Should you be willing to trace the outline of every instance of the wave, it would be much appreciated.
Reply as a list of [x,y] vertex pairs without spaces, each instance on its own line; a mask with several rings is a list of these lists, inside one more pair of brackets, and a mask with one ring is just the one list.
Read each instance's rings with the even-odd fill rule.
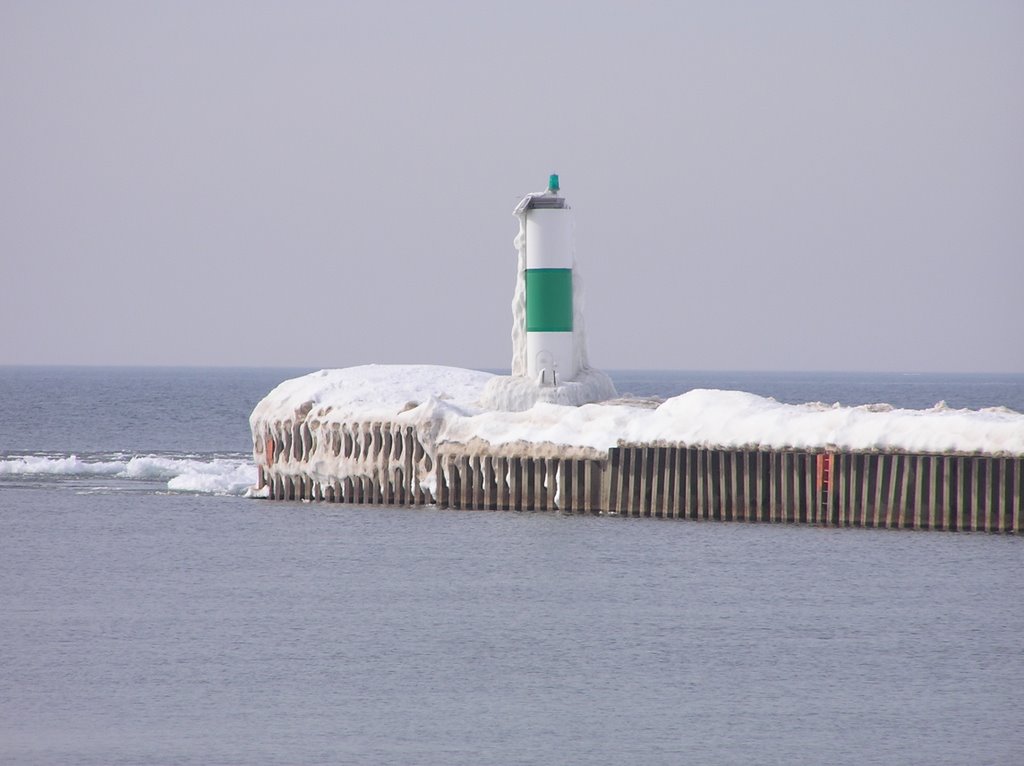
[[107,455],[82,458],[77,455],[51,455],[12,456],[0,458],[0,476],[37,476],[79,478],[103,476],[116,479],[166,482],[167,489],[172,491],[227,495],[242,495],[257,482],[257,473],[250,456],[212,457],[172,455]]

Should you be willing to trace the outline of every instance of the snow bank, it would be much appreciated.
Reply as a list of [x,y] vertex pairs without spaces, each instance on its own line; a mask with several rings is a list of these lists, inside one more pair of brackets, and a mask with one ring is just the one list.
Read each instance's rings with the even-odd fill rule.
[[573,406],[609,400],[617,396],[614,384],[605,373],[590,368],[579,371],[573,381],[563,382],[556,386],[543,386],[526,377],[506,376],[497,376],[488,381],[481,396],[481,406],[486,410],[519,411],[528,410],[539,402]]
[[521,412],[495,411],[482,405],[484,390],[495,376],[475,371],[433,366],[371,366],[326,370],[282,383],[257,405],[250,420],[254,436],[280,423],[304,421],[316,428],[322,424],[382,420],[414,425],[429,452],[446,443],[498,447],[516,444],[545,445],[601,453],[620,443],[668,444],[732,448],[749,447],[870,451],[943,452],[1024,455],[1024,415],[1001,408],[976,411],[950,409],[941,404],[926,410],[897,409],[887,405],[847,407],[817,403],[798,405],[781,404],[773,399],[735,391],[695,390],[667,400],[653,409],[637,403],[609,402],[576,407],[542,402]]
[[896,409],[884,404],[855,407],[819,404],[790,405],[744,392],[697,389],[670,399],[654,409],[612,404],[567,408],[554,405],[538,405],[527,413],[486,413],[451,424],[441,432],[448,440],[461,441],[475,436],[493,444],[511,441],[573,445],[602,451],[617,444],[675,444],[696,447],[796,449],[829,448],[846,451],[887,451],[1024,455],[1024,416],[1002,408],[978,411],[950,409],[941,404],[926,410]]
[[366,365],[336,370],[323,370],[281,383],[259,402],[249,418],[252,428],[261,421],[303,419],[312,411],[315,416],[335,422],[393,419],[412,410],[422,410],[403,419],[410,421],[421,420],[430,408],[439,403],[467,415],[479,411],[478,401],[485,384],[496,376],[485,372],[431,365]]

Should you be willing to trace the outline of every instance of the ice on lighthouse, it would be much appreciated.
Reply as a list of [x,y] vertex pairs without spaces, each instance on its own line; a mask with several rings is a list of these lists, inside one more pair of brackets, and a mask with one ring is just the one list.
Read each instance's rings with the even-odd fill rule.
[[558,175],[552,174],[546,191],[526,195],[513,211],[519,222],[519,230],[515,240],[517,271],[512,307],[513,315],[511,376],[499,376],[490,381],[483,392],[482,403],[486,408],[513,411],[527,410],[538,402],[575,405],[604,401],[617,395],[613,384],[606,374],[590,367],[587,356],[583,304],[583,287],[575,254],[572,209],[561,192]]

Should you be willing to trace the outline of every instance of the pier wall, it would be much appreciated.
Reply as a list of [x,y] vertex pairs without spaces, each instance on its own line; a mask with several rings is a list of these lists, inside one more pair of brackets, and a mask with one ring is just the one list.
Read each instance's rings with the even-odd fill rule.
[[435,503],[432,487],[434,457],[424,444],[420,433],[413,426],[384,422],[332,424],[321,428],[315,423],[310,427],[304,420],[296,424],[286,422],[259,435],[254,441],[254,453],[257,463],[259,488],[267,487],[270,499],[360,503],[376,505],[425,505]]
[[431,504],[454,509],[548,511],[640,517],[965,531],[1020,532],[1024,502],[1024,457],[750,449],[713,449],[678,446],[626,445],[612,448],[601,458],[546,456],[494,450],[483,452],[444,444],[432,456],[414,427],[386,423],[342,425],[324,435],[305,426],[266,435],[266,446],[257,449],[260,487],[267,486],[270,498],[403,506]]

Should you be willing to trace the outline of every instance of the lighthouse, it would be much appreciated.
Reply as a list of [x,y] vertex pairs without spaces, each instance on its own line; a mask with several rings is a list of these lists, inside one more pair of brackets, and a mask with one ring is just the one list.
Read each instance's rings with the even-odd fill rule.
[[520,225],[514,242],[517,253],[516,280],[512,303],[512,353],[511,376],[494,376],[487,384],[480,401],[485,408],[507,411],[527,410],[538,402],[576,406],[615,398],[617,394],[610,378],[604,373],[591,367],[588,360],[583,312],[583,286],[576,264],[573,234],[573,212],[561,192],[558,174],[551,174],[547,190],[526,195],[513,211]]
[[577,373],[574,337],[572,210],[560,192],[558,174],[551,174],[547,192],[530,196],[523,211],[525,219],[525,291],[526,371],[528,377],[541,386],[553,386],[573,380]]

